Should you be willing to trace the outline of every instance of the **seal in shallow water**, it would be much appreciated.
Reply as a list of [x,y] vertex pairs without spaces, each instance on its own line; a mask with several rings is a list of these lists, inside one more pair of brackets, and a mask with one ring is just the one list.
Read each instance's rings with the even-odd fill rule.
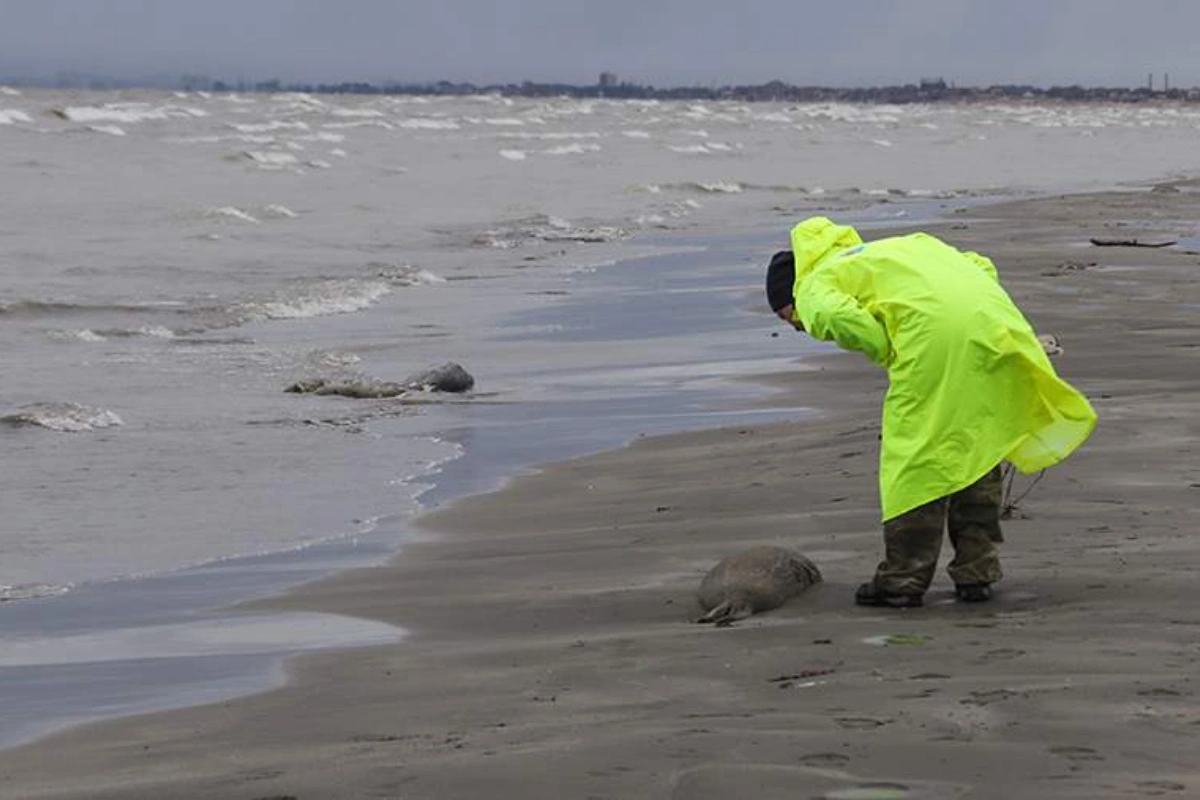
[[777,608],[812,585],[821,581],[822,577],[816,565],[805,557],[791,550],[775,546],[759,546],[725,558],[712,568],[701,582],[697,595],[700,605],[707,613],[696,621],[724,626],[758,612]]
[[463,393],[474,387],[474,377],[461,366],[453,361],[412,375],[402,383],[376,381],[366,378],[331,380],[320,378],[303,379],[292,384],[283,391],[293,393],[307,393],[321,395],[340,395],[355,398],[388,398],[402,396],[415,391]]

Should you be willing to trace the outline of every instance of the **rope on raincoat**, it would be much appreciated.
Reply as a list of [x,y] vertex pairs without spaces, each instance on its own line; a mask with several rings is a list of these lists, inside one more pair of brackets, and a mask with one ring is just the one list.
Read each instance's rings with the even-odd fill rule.
[[1027,488],[1014,500],[1013,495],[1017,471],[1012,464],[1006,462],[1002,468],[1002,480],[1004,484],[1001,512],[1001,519],[1011,519],[1020,504],[1041,481],[1046,474],[1046,470],[1039,471]]

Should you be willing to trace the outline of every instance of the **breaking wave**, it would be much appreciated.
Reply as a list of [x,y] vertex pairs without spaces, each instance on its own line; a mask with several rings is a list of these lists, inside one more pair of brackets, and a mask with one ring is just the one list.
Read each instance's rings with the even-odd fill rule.
[[559,146],[545,150],[545,153],[551,155],[572,155],[599,152],[601,149],[600,145],[594,144],[586,144],[574,143],[572,144]]
[[108,122],[118,122],[134,124],[146,121],[161,121],[173,118],[204,117],[208,116],[208,112],[200,109],[178,106],[153,106],[147,103],[113,103],[100,106],[69,106],[52,109],[52,113],[67,121],[85,123]]
[[285,121],[273,120],[265,123],[249,123],[243,124],[231,123],[230,127],[242,133],[254,134],[285,130],[307,131],[311,129],[307,123],[300,121]]
[[407,265],[397,267],[382,265],[376,275],[394,285],[403,286],[436,285],[447,283],[446,279],[428,270]]
[[28,114],[22,111],[14,109],[0,109],[0,125],[8,125],[20,122],[30,123],[34,121]]
[[49,336],[54,339],[90,342],[100,342],[115,338],[124,338],[143,337],[161,339],[175,339],[178,335],[175,330],[162,326],[140,326],[136,328],[117,328],[96,330],[89,328],[74,330],[60,330],[47,332]]
[[99,133],[122,137],[127,135],[126,131],[121,127],[114,125],[88,125],[88,130]]
[[400,128],[416,130],[458,130],[462,127],[454,120],[431,118],[408,118],[397,123]]
[[40,583],[32,583],[30,584],[8,585],[0,584],[0,602],[8,602],[57,596],[68,592],[73,588],[69,585],[60,585]]
[[512,249],[532,241],[555,242],[570,241],[584,243],[599,243],[616,241],[628,238],[629,233],[621,228],[607,225],[587,226],[577,226],[567,220],[547,215],[536,215],[479,233],[472,240],[473,245],[501,249]]
[[223,206],[205,210],[205,216],[210,218],[219,219],[229,219],[236,220],[252,224],[260,224],[260,220],[248,213],[232,206]]
[[366,127],[375,127],[387,130],[394,130],[394,125],[384,120],[375,119],[344,122],[334,122],[324,123],[322,127],[330,129],[350,129]]
[[696,183],[695,186],[704,192],[724,194],[740,194],[744,192],[744,186],[738,183],[717,181],[719,182],[704,182]]
[[243,320],[268,319],[297,319],[351,313],[367,308],[392,291],[392,284],[388,280],[331,279],[280,293],[271,299],[241,303],[233,307],[232,311]]
[[371,119],[385,117],[384,113],[378,110],[372,109],[361,109],[335,108],[330,111],[332,116],[344,118],[356,118]]
[[603,135],[598,132],[588,131],[584,132],[541,132],[537,133],[523,132],[505,134],[499,138],[522,140],[563,141],[588,140],[600,139]]
[[295,166],[299,161],[293,153],[274,151],[244,151],[239,155],[263,169],[282,169]]
[[0,422],[17,427],[35,426],[61,432],[84,432],[104,428],[123,425],[121,418],[111,411],[74,403],[38,403],[23,406],[10,413],[0,416]]
[[264,207],[264,214],[269,217],[278,218],[294,219],[299,216],[296,212],[285,206],[277,204],[272,204]]

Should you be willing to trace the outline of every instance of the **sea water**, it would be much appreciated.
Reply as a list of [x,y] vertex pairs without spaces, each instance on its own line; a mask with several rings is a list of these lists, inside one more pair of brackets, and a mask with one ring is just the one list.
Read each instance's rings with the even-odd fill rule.
[[[778,325],[760,306],[762,265],[796,219],[813,212],[902,225],[980,198],[1178,177],[1189,166],[1200,110],[1190,106],[749,104],[551,99],[366,97],[10,90],[0,94],[0,481],[0,643],[21,643],[25,658],[0,667],[31,682],[39,666],[69,671],[89,646],[103,653],[130,642],[129,625],[141,625],[167,637],[197,610],[281,588],[327,569],[379,560],[401,545],[411,515],[463,492],[489,488],[511,470],[620,443],[638,434],[722,424],[753,389],[744,377],[794,367],[802,338],[770,338]],[[285,393],[298,378],[396,380],[446,360],[463,364],[479,382],[470,397],[361,400]],[[213,652],[252,656],[191,632]],[[379,631],[362,631],[331,643],[378,640]],[[292,626],[301,640],[321,627],[303,619]],[[163,653],[150,645],[138,657],[153,664]]]

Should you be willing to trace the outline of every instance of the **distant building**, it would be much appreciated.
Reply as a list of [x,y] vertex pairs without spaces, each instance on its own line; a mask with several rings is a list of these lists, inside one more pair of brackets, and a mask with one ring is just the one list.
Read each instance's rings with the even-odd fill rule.
[[602,72],[599,77],[599,86],[602,88],[613,88],[618,86],[618,77],[616,74],[609,72]]

